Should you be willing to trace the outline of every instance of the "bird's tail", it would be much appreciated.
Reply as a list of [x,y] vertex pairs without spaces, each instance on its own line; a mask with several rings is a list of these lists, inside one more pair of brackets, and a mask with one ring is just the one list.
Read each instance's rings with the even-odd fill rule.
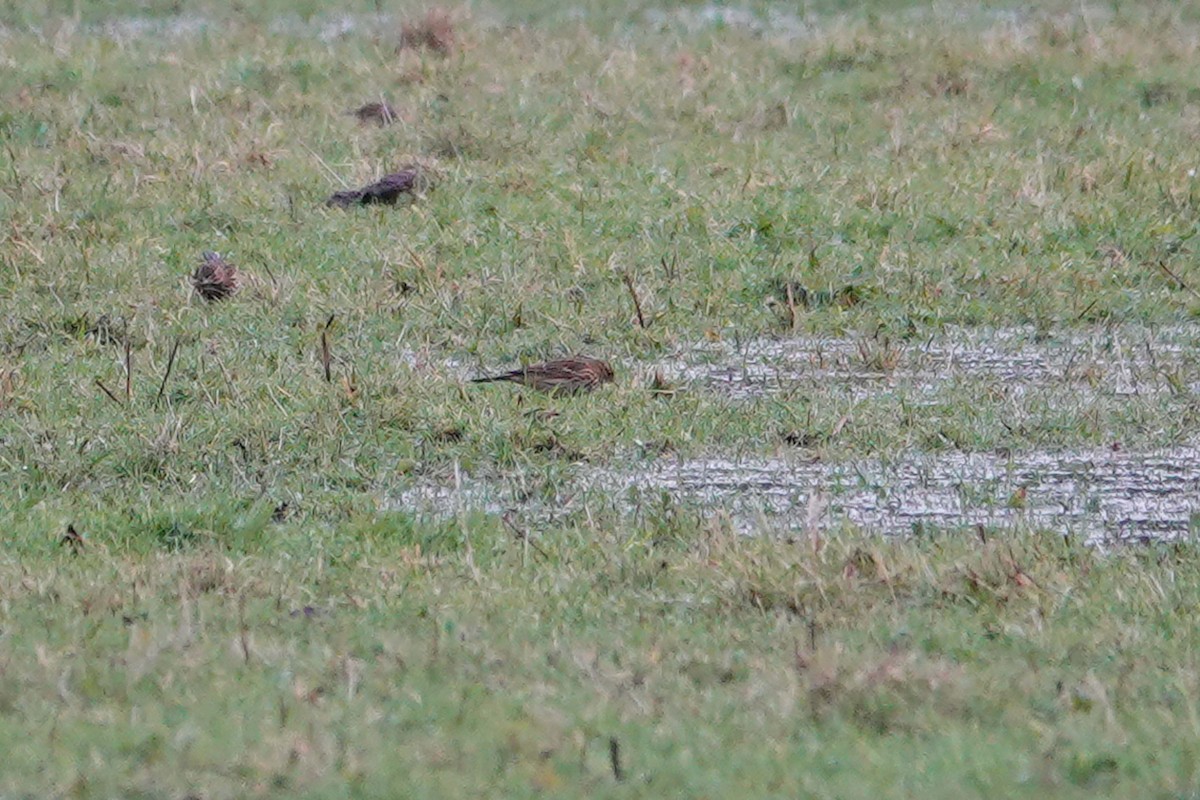
[[521,374],[518,372],[511,372],[489,376],[485,376],[471,379],[470,383],[485,383],[511,381],[516,379]]

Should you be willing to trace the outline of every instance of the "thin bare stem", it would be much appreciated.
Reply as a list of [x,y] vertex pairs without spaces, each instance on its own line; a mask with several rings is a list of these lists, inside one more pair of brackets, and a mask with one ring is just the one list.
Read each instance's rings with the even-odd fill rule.
[[323,328],[321,332],[321,357],[325,381],[332,382],[331,371],[331,349],[329,341],[327,328]]
[[1186,283],[1162,261],[1158,261],[1158,265],[1160,269],[1177,283],[1183,289],[1194,296],[1200,298],[1200,292],[1194,289]]
[[615,737],[610,737],[608,742],[609,746],[609,754],[610,764],[614,779],[619,782],[623,781],[625,776],[621,765],[620,746],[618,739]]
[[633,301],[639,326],[644,330],[647,326],[643,313],[639,297],[633,283],[632,278],[629,273],[623,273],[622,276],[624,282],[627,287]]
[[106,395],[115,403],[120,406],[123,405],[122,401],[111,391],[105,386],[101,379],[97,377],[94,382],[102,391]]
[[161,401],[169,377],[176,359],[177,352],[180,345],[180,339],[176,338],[173,344],[165,371],[157,394],[155,400],[155,406]]
[[124,347],[125,371],[125,398],[127,403],[131,400],[131,395],[132,357],[130,340],[127,333],[125,338]]

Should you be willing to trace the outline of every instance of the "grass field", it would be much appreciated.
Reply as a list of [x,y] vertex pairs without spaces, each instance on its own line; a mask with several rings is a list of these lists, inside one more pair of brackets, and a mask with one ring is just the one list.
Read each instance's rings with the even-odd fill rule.
[[[446,23],[412,3],[4,2],[0,13],[0,797],[1163,797],[1200,797],[1200,669],[1194,613],[1200,602],[1200,457],[1165,477],[1155,453],[1191,454],[1200,417],[1200,281],[1194,238],[1200,230],[1200,4],[690,3],[501,1],[449,7]],[[1051,514],[1036,474],[949,479],[962,518],[917,525],[903,538],[837,515],[838,490],[802,485],[795,505],[747,514],[732,502],[757,490],[739,479],[685,493],[642,479],[659,466],[711,460],[809,464],[860,475],[857,491],[892,501],[875,473],[979,455],[1012,463],[1096,460],[1120,452],[1138,490],[1136,525],[1080,488],[1077,509]],[[582,351],[614,362],[615,384],[571,399],[467,382],[474,376]],[[325,199],[416,161],[437,184],[398,207],[327,208]],[[206,304],[188,282],[206,249],[238,266],[243,286],[230,300]],[[359,124],[353,110],[384,99],[397,110],[393,125]],[[1086,520],[1143,543],[1096,539]],[[437,48],[413,35],[432,19]],[[1169,515],[1175,536],[1152,535]]]

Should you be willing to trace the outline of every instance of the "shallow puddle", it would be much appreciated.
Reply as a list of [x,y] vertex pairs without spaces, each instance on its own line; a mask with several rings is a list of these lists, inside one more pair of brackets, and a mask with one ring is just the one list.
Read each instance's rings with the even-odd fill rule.
[[925,529],[960,529],[981,525],[1000,528],[1019,526],[1065,532],[1095,540],[1171,538],[1188,533],[1194,515],[1200,510],[1200,450],[1188,447],[1145,453],[1128,453],[1106,449],[1060,452],[1037,452],[1011,456],[960,453],[912,455],[885,462],[876,460],[832,465],[771,459],[755,460],[708,459],[656,464],[642,473],[607,476],[632,504],[650,492],[666,492],[678,502],[724,511],[741,530],[824,530],[847,525],[882,534],[918,533]]
[[442,516],[469,510],[511,514],[536,527],[604,511],[634,517],[671,505],[724,516],[746,534],[837,530],[848,526],[886,535],[919,533],[926,530],[1023,527],[1067,533],[1095,541],[1168,539],[1186,535],[1200,512],[1200,448],[1181,447],[1159,451],[1135,453],[1109,449],[1037,452],[1009,456],[993,454],[911,454],[891,460],[867,460],[834,464],[786,459],[729,459],[659,460],[625,471],[584,468],[549,492],[460,478],[457,484],[412,487],[389,506]]
[[709,31],[729,29],[777,39],[790,40],[813,34],[814,28],[785,4],[755,10],[721,3],[711,3],[703,5],[686,5],[675,7],[651,8],[643,12],[644,21],[651,26],[662,29],[677,29],[691,35]]
[[669,380],[704,387],[737,399],[751,399],[815,387],[844,389],[859,397],[894,388],[916,395],[934,393],[951,381],[978,381],[1004,385],[1015,393],[1038,387],[1068,387],[1082,394],[1136,395],[1186,387],[1195,391],[1200,382],[1195,356],[1200,340],[1200,326],[1157,330],[1137,328],[1100,329],[1055,336],[1040,335],[1034,327],[987,330],[959,329],[925,340],[901,340],[877,338],[819,338],[803,337],[707,342],[684,349],[663,362],[661,369]]

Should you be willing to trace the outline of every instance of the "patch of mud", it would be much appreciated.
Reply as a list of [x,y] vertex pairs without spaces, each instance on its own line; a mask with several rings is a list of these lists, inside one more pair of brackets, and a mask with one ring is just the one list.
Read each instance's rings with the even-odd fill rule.
[[1200,516],[1200,448],[1192,446],[1138,453],[1107,449],[1031,453],[1009,456],[990,454],[915,454],[887,461],[875,460],[830,464],[780,459],[726,459],[662,460],[627,471],[584,468],[549,494],[461,477],[451,485],[424,484],[410,489],[386,505],[440,517],[474,509],[488,513],[514,513],[524,524],[540,527],[603,512],[634,518],[665,503],[725,517],[741,532],[770,534],[837,530],[848,527],[886,535],[904,535],[939,530],[1026,528],[1062,532],[1096,543],[1169,539],[1187,536]]
[[664,361],[661,367],[668,380],[702,386],[734,398],[751,399],[810,388],[846,387],[855,398],[889,390],[903,390],[909,395],[932,394],[951,381],[983,381],[1005,385],[1015,395],[1030,387],[1069,387],[1084,394],[1131,395],[1200,387],[1200,374],[1194,353],[1200,352],[1200,327],[1175,328],[1163,331],[1144,329],[1095,330],[1045,337],[1031,327],[993,330],[958,329],[931,339],[903,341],[869,337],[827,339],[804,337],[695,344]]

